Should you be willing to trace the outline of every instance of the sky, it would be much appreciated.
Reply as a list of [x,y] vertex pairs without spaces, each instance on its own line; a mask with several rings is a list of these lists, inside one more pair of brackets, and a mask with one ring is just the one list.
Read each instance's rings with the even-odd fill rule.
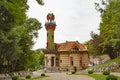
[[68,41],[80,41],[78,42],[83,43],[91,39],[90,34],[91,31],[94,31],[95,33],[99,33],[99,30],[100,16],[99,12],[96,11],[95,8],[94,2],[98,0],[44,0],[44,3],[46,3],[42,6],[37,3],[36,0],[28,0],[28,4],[30,7],[28,11],[27,12],[28,17],[30,18],[30,17],[38,19],[42,24],[42,29],[39,30],[39,37],[36,39],[34,39],[35,43],[35,46],[34,44],[33,49],[45,48],[46,47],[47,33],[44,25],[46,20],[47,20],[46,17],[49,12],[50,12],[54,13],[55,17],[55,21],[57,25],[54,34],[54,39],[55,43],[62,43]]

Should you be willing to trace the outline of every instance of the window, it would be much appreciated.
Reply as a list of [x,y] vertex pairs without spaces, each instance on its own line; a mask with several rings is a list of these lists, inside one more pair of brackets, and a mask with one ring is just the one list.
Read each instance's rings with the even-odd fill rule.
[[60,63],[62,63],[62,60],[60,60]]
[[47,49],[48,47],[48,41],[47,43]]
[[79,51],[79,48],[76,46],[74,46],[72,50],[77,51]]
[[74,65],[73,61],[73,57],[70,57],[70,66],[73,66]]
[[52,35],[52,39],[54,39],[54,35]]

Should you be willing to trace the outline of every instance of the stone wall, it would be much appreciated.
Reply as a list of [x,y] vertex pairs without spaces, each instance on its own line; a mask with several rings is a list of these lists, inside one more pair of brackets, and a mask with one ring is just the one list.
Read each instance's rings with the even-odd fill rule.
[[120,72],[120,62],[116,63],[114,63],[109,65],[98,68],[97,68],[92,69],[96,72],[102,72],[106,70],[113,72]]

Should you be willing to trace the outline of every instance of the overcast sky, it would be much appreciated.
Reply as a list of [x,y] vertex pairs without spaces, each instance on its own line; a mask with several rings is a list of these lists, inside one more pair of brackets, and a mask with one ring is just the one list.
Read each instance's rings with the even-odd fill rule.
[[93,31],[97,33],[99,33],[98,29],[99,27],[100,20],[100,16],[98,12],[95,9],[94,2],[97,0],[44,0],[45,5],[43,6],[38,5],[38,3],[34,0],[28,0],[28,5],[30,5],[30,8],[27,13],[28,17],[37,18],[42,24],[42,29],[39,30],[39,37],[36,39],[35,40],[36,43],[35,44],[33,47],[33,49],[44,48],[46,47],[46,30],[44,25],[46,20],[46,16],[50,11],[54,13],[55,17],[56,24],[57,24],[55,32],[55,43],[61,43],[67,41],[79,41],[80,43],[84,43],[86,41],[90,40],[90,32]]

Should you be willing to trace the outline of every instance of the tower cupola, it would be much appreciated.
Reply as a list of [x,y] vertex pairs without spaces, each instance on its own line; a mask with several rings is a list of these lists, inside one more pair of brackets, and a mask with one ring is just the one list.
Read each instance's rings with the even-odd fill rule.
[[52,29],[55,30],[56,26],[55,20],[54,22],[55,17],[53,13],[48,13],[47,16],[47,20],[45,24],[46,28],[45,26],[46,30],[48,29]]
[[45,27],[47,31],[47,49],[50,50],[55,50],[54,36],[54,32],[56,27],[56,24],[54,20],[55,20],[55,17],[53,13],[48,13],[47,16],[47,21],[45,23]]

